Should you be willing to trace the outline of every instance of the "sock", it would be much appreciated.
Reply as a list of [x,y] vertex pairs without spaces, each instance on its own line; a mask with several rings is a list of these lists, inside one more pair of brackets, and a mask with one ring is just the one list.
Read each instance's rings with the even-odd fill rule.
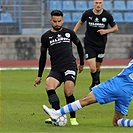
[[68,113],[71,112],[76,111],[81,109],[82,107],[78,99],[77,101],[75,101],[66,105],[58,110],[57,110],[55,114],[59,115],[63,115]]
[[55,91],[56,90],[48,90],[47,93],[49,100],[50,105],[51,103],[52,108],[56,110],[60,109],[60,104],[59,99]]
[[99,82],[100,85],[100,72],[102,71],[97,71],[99,76],[98,82]]
[[91,84],[92,87],[98,84],[99,84],[100,80],[99,82],[99,75],[97,71],[95,73],[91,73],[92,79],[92,86]]
[[[75,101],[75,98],[73,94],[72,95],[68,97],[66,96],[65,96],[67,104],[71,103]],[[75,118],[76,117],[76,113],[74,112],[70,112],[70,116],[71,118]]]
[[128,119],[124,118],[120,119],[117,121],[118,126],[131,127],[133,126],[133,120]]

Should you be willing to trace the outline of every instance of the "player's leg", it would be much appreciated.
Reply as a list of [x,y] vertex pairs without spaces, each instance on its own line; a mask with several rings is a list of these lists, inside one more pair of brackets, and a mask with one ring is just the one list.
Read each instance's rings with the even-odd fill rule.
[[43,105],[43,108],[44,110],[51,118],[56,120],[56,119],[62,115],[72,112],[82,109],[83,107],[97,102],[95,97],[93,93],[94,92],[90,92],[88,95],[79,100],[77,100],[64,106],[58,110],[53,110],[48,108],[47,106]]
[[[68,80],[67,80],[64,85],[64,90],[66,101],[67,104],[71,103],[75,101],[75,98],[73,94],[74,87],[74,83],[72,81]],[[79,124],[76,119],[76,112],[74,111],[75,112],[70,112],[70,121],[71,125],[79,125]]]
[[[64,78],[64,92],[66,100],[67,105],[68,104],[71,103],[75,101],[75,98],[73,94],[75,84],[77,75],[77,68],[75,64],[74,68],[75,66],[75,69],[70,69],[65,71],[64,74],[65,75]],[[71,125],[79,125],[79,124],[76,119],[76,112],[70,112],[70,121]]]
[[95,48],[90,47],[88,44],[85,44],[85,57],[87,61],[87,63],[90,69],[91,79],[92,77],[92,82],[89,88],[91,91],[91,88],[95,86],[97,84],[98,80],[98,76],[99,76],[97,72],[96,64],[96,60],[97,54]]
[[124,115],[117,111],[115,111],[114,114],[113,120],[113,124],[114,126],[118,126],[117,121],[122,118],[124,118]]
[[92,82],[90,86],[90,91],[91,89],[91,88],[98,84],[99,84],[99,75],[97,71],[96,64],[96,58],[90,58],[92,59],[88,59],[87,62],[90,69],[90,73],[92,78]]
[[[128,92],[126,94],[124,91],[120,91],[123,89],[120,88],[120,90],[118,88],[119,94],[120,92],[120,96],[115,102],[115,109],[113,121],[114,126],[122,126],[129,127],[133,126],[133,120],[131,120],[123,117],[125,117],[125,116],[128,112],[128,108],[130,104],[130,102],[132,99],[132,95],[131,95],[129,90],[129,95]],[[128,88],[128,87],[126,88],[127,90]],[[129,88],[130,90],[130,86]]]
[[[52,108],[56,110],[60,108],[60,102],[55,90],[56,90],[56,89],[60,84],[59,80],[57,80],[59,77],[58,73],[57,73],[53,71],[51,71],[46,80],[46,90],[48,97],[50,105],[51,103]],[[45,123],[50,124],[52,124],[51,119],[49,118],[45,120]]]
[[100,84],[100,78],[101,66],[102,62],[96,62],[96,66],[98,75],[98,84]]
[[97,52],[96,61],[96,67],[98,75],[98,83],[96,84],[100,84],[100,78],[101,64],[102,64],[105,53],[104,54],[105,49],[102,49],[98,50],[97,48],[96,54]]
[[117,123],[118,126],[131,127],[133,127],[133,120],[125,118],[122,118],[118,120]]
[[56,91],[57,86],[59,85],[59,81],[56,79],[52,77],[48,77],[46,80],[46,89],[49,101],[50,105],[51,103],[52,108],[56,110],[60,108],[60,104],[59,99],[57,95],[55,89]]

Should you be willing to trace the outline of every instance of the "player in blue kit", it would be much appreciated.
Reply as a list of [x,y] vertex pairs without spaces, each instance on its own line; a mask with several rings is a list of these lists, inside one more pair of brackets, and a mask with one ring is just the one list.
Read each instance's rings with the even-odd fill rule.
[[92,88],[92,91],[87,95],[79,100],[76,101],[67,105],[56,111],[48,108],[47,106],[43,105],[44,111],[48,114],[49,114],[52,119],[55,120],[60,116],[66,114],[66,113],[76,111],[84,107],[85,106],[93,104],[93,103],[106,104],[110,102],[115,102],[115,110],[113,120],[113,125],[116,126],[126,126],[130,127],[133,126],[133,120],[130,120],[123,117],[128,113],[128,108],[133,97],[133,58],[128,65],[128,66],[124,68],[121,72],[121,73],[106,81]]

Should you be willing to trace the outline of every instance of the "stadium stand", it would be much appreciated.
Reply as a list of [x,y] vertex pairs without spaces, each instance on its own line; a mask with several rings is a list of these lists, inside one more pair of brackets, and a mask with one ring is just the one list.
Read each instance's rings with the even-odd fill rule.
[[[21,15],[22,13],[21,23],[18,25],[23,29],[28,29],[28,31],[30,31],[29,29],[35,29],[48,28],[51,26],[49,22],[49,18],[51,10],[58,9],[63,11],[64,13],[65,24],[69,23],[66,25],[73,28],[74,25],[77,20],[79,20],[81,13],[86,10],[94,7],[93,4],[93,0],[44,0],[40,1],[34,0],[29,0],[27,1],[22,1],[21,8],[22,8]],[[123,24],[123,22],[126,22],[126,26],[125,24],[124,27],[131,27],[133,8],[133,0],[104,0],[104,9],[111,12],[111,13],[115,14],[116,17],[115,18],[119,25],[119,26],[121,30],[122,28],[121,24]],[[17,25],[20,18],[18,15],[19,14],[17,10],[17,16],[14,15],[14,8],[13,10],[14,2],[15,0],[10,1],[8,0],[5,4],[5,0],[0,0],[1,1],[3,1],[3,8],[4,12],[2,13],[6,13],[6,12],[10,13],[13,20]],[[44,12],[42,10],[42,5],[44,5]],[[122,32],[126,32],[131,30],[123,30]],[[3,25],[1,25],[0,30],[0,32],[3,27]],[[19,7],[18,2],[16,6],[17,7]],[[44,22],[44,26],[42,26],[42,22]],[[76,12],[79,15],[75,15]],[[42,18],[43,14],[44,14],[44,18]],[[17,0],[17,2],[19,1],[21,0]],[[16,20],[15,22],[15,18],[16,16]],[[118,31],[120,32],[122,31],[120,30]],[[0,22],[1,24],[1,19]]]
[[124,15],[124,22],[133,23],[133,12],[125,12]]
[[87,6],[87,5],[86,1],[76,1],[75,3],[75,7],[76,11],[84,11],[88,9]]
[[94,7],[93,5],[93,1],[88,1],[88,9],[90,9]]
[[127,1],[127,10],[129,11],[133,11],[133,1]]
[[114,11],[113,16],[116,22],[124,22],[123,16],[121,12],[115,12]]
[[55,10],[53,9],[57,9],[62,10],[61,6],[62,6],[60,1],[56,1],[58,0],[54,1],[56,0],[50,0],[50,11]]
[[63,11],[75,11],[74,1],[70,0],[72,1],[63,1],[63,9],[62,7]]
[[80,12],[76,12],[72,13],[72,22],[74,23],[78,22],[82,15],[82,13]]
[[104,5],[103,8],[108,11],[112,10],[111,9],[111,1],[104,1]]
[[71,23],[72,22],[71,15],[71,14],[67,12],[68,13],[64,13],[63,17],[64,15],[64,23]]
[[125,1],[121,0],[121,1],[116,0],[115,2],[114,0],[114,6],[113,10],[116,11],[126,11],[127,10]]
[[13,19],[12,18],[11,13],[1,13],[1,23],[13,23]]

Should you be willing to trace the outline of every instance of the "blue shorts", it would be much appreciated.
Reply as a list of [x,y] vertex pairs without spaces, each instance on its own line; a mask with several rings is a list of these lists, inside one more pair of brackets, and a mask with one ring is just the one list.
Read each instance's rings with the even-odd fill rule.
[[[96,86],[92,88],[92,90],[98,103],[103,104],[109,103],[110,102],[115,101],[115,110],[123,114],[124,115],[128,113],[128,108],[130,104],[130,102],[132,99],[132,94],[130,93],[125,92],[124,89],[123,89],[115,84],[116,82],[117,84],[117,80],[114,78],[111,79]],[[125,89],[129,89],[131,88],[127,88]]]

